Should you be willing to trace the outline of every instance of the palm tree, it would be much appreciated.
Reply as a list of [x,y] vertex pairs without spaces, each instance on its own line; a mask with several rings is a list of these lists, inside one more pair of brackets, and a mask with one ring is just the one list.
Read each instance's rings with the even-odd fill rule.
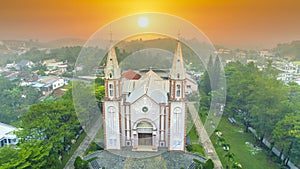
[[217,141],[218,139],[218,145],[222,145],[222,143],[225,143],[225,139],[222,137],[218,137]]
[[225,151],[229,151],[230,149],[230,144],[226,143],[222,143],[221,145]]
[[233,160],[234,162],[234,155],[235,157],[234,153],[233,153],[229,151],[223,156],[226,158],[227,162],[226,169],[230,169],[229,168],[230,165],[227,164],[231,163]]
[[233,169],[242,169],[242,165],[240,163],[236,162],[234,162],[232,166]]

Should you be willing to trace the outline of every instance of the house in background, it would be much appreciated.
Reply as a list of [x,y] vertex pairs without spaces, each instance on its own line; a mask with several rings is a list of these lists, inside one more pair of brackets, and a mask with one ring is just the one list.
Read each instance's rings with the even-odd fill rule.
[[15,146],[18,142],[18,139],[16,135],[12,133],[17,130],[19,130],[16,127],[6,124],[0,122],[0,148],[6,145],[11,145]]
[[23,69],[24,68],[31,68],[35,65],[34,64],[32,61],[28,60],[22,60],[16,65],[16,69],[19,70]]
[[56,62],[56,61],[52,59],[53,60],[48,60],[43,62],[43,66],[44,64],[49,72],[50,73],[54,73],[58,74],[63,73],[67,71],[68,64],[67,61],[63,62],[62,61],[58,62]]
[[32,83],[32,87],[36,88],[41,91],[45,95],[47,95],[51,93],[56,89],[65,85],[65,80],[62,78],[54,76],[41,76],[36,82]]
[[12,69],[17,67],[17,64],[14,62],[6,64],[5,68],[8,69]]
[[197,83],[190,74],[187,73],[186,76],[186,78],[185,91],[187,95],[197,92],[198,92],[198,85]]
[[127,71],[122,74],[122,78],[124,78],[128,80],[136,80],[140,79],[141,75],[138,73],[132,70],[129,70]]

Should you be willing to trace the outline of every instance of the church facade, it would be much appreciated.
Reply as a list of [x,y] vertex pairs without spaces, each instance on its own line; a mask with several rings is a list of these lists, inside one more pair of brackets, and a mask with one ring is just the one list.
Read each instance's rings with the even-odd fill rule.
[[109,50],[107,58],[106,66],[104,70],[105,86],[105,97],[102,102],[103,112],[104,145],[106,150],[121,150],[125,147],[130,147],[134,151],[156,151],[161,147],[166,148],[170,151],[185,151],[186,137],[186,115],[187,117],[185,82],[186,84],[186,72],[183,60],[181,46],[179,40],[174,55],[173,64],[169,75],[169,79],[164,79],[150,69],[147,73],[143,74],[139,79],[128,79],[122,78],[114,46]]

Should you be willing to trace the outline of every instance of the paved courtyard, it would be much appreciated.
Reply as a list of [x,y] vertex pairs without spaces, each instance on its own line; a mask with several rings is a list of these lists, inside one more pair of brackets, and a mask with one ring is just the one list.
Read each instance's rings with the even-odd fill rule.
[[90,169],[98,169],[104,167],[107,169],[123,169],[121,168],[128,169],[165,169],[170,168],[179,169],[182,167],[188,169],[193,163],[193,159],[195,158],[203,162],[206,160],[202,157],[192,153],[176,152],[165,152],[167,151],[159,152],[161,151],[155,152],[133,152],[129,150],[124,150],[122,155],[116,155],[116,152],[103,151],[99,151],[85,157],[84,160],[92,159],[96,157],[90,164]]

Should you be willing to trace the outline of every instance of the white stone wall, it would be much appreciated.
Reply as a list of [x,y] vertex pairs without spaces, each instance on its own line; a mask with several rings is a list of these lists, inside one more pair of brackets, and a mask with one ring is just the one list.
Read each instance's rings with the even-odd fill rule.
[[[143,118],[150,119],[154,122],[156,127],[160,126],[159,125],[159,114],[160,108],[159,110],[159,105],[153,101],[147,96],[143,96],[143,97],[139,99],[131,105],[130,110],[131,108],[131,119],[133,123]],[[148,111],[147,112],[143,112],[143,107],[147,107],[148,109]],[[133,126],[135,124],[132,124],[132,128]]]
[[121,139],[122,137],[121,144],[122,146],[126,146],[125,139],[126,141],[126,135],[125,126],[126,128],[125,123],[126,123],[125,118],[126,115],[124,110],[126,106],[122,105],[121,106],[121,111],[120,109],[121,113],[121,131],[122,129],[121,133],[122,135]]
[[60,79],[62,78],[58,79],[52,84],[53,90],[54,90],[58,88],[63,86],[64,84],[64,79]]
[[[159,125],[160,127],[159,121],[160,109],[159,105],[152,100],[147,96],[143,96],[143,97],[139,99],[131,105],[130,109],[131,113],[131,129],[133,129],[135,124],[140,121],[146,121],[149,119],[153,122],[157,131],[158,132],[159,130]],[[158,145],[159,137],[158,133],[157,134],[156,141],[156,145]],[[147,107],[148,109],[148,111],[147,112],[143,112],[143,107]],[[131,136],[133,139],[133,132]]]
[[185,120],[186,116],[185,109],[185,103],[183,102],[171,102],[170,107],[170,127],[169,131],[170,137],[169,144],[170,142],[169,149],[171,151],[184,151],[185,149],[185,144],[184,139],[185,141]]
[[105,135],[106,149],[121,149],[120,131],[119,116],[119,103],[116,101],[106,101],[104,102],[105,124]]

